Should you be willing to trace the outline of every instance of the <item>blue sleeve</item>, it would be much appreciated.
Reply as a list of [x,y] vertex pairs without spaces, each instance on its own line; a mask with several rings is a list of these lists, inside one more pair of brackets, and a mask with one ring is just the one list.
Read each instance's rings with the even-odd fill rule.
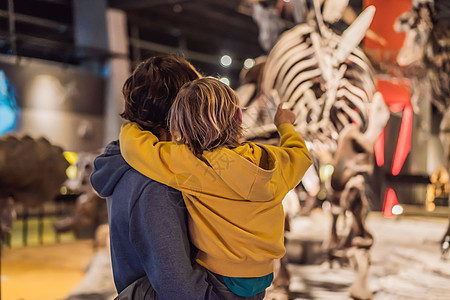
[[145,188],[130,212],[130,240],[142,263],[151,284],[161,300],[168,299],[173,300],[180,299],[219,299],[213,292],[213,287],[207,280],[207,273],[202,267],[193,262],[191,252],[191,246],[188,239],[187,224],[187,211],[180,192],[156,182],[150,182]]

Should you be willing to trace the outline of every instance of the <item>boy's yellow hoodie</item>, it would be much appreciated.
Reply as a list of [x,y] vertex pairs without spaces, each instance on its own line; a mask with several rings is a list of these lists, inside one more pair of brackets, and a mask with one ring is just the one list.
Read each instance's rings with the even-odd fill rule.
[[195,261],[209,270],[218,274],[231,277],[258,277],[273,273],[273,260],[281,257],[285,254],[284,241],[284,217],[282,200],[289,191],[300,183],[303,176],[312,163],[304,141],[290,124],[283,124],[278,127],[281,139],[279,147],[247,142],[236,148],[230,149],[222,148],[211,151],[205,151],[201,157],[197,157],[184,145],[178,145],[172,142],[159,142],[158,138],[149,131],[143,131],[136,123],[128,123],[122,127],[120,135],[120,146],[123,157],[134,169],[154,180],[163,183],[181,191],[190,216],[189,227],[192,242],[199,250]]

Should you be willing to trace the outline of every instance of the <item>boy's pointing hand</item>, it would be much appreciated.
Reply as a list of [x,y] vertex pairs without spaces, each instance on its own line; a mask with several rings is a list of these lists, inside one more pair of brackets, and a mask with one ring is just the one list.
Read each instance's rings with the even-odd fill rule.
[[283,106],[284,103],[280,103],[278,106],[277,111],[274,118],[274,124],[278,127],[282,124],[289,123],[287,124],[292,124],[295,122],[296,118],[295,114],[290,110],[288,109],[284,109]]

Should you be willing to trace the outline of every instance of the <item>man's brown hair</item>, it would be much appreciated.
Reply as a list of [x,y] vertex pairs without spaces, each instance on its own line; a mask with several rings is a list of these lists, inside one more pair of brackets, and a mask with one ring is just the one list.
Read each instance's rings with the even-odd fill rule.
[[186,144],[193,153],[197,155],[207,151],[222,147],[230,148],[239,146],[242,135],[242,120],[238,97],[232,89],[225,84],[214,78],[210,77],[204,77],[185,84],[180,90],[169,112],[169,120],[170,132],[177,143],[182,144]]
[[140,63],[135,69],[132,74],[124,83],[122,90],[125,100],[125,111],[119,115],[123,118],[138,124],[145,130],[149,130],[157,134],[160,129],[168,130],[168,112],[180,88],[187,82],[191,81],[200,77],[200,75],[192,65],[183,58],[171,55],[158,55],[150,58]]

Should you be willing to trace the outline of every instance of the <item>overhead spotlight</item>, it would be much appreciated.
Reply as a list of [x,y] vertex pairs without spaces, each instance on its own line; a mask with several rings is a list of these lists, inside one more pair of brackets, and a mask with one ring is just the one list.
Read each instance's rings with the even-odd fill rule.
[[223,55],[220,60],[221,65],[224,67],[228,67],[230,66],[232,62],[232,58],[228,55]]
[[283,0],[284,2],[289,3],[291,1],[289,0]]
[[244,68],[247,69],[252,69],[250,68],[254,67],[255,63],[255,60],[251,58],[247,58],[244,62]]
[[230,82],[228,78],[226,77],[222,77],[218,80],[225,84],[229,86],[230,84]]

